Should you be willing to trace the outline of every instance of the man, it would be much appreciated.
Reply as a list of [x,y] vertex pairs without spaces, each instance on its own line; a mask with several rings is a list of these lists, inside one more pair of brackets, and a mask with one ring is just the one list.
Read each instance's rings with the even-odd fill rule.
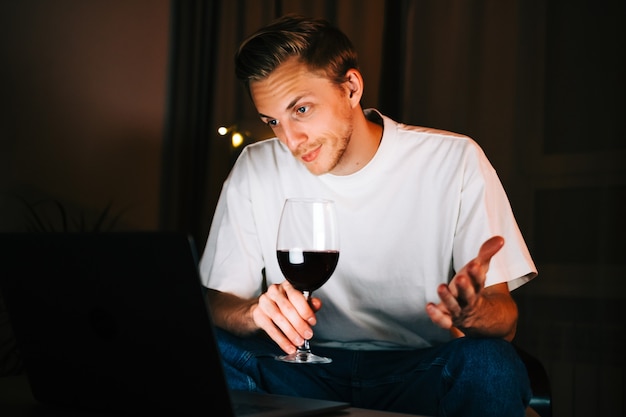
[[[241,45],[236,57],[236,73],[248,90],[262,121],[271,127],[277,137],[245,148],[223,187],[200,267],[218,334],[230,388],[347,401],[355,406],[429,415],[464,416],[523,416],[531,394],[525,369],[509,342],[514,338],[518,310],[509,292],[537,274],[497,175],[478,145],[468,137],[396,123],[375,110],[362,110],[360,102],[364,87],[355,52],[346,35],[326,22],[289,15],[256,32]],[[282,205],[287,197],[323,197],[336,201],[342,249],[336,271],[309,302],[282,277],[276,258],[276,235]],[[287,364],[273,359],[282,352],[291,353],[309,337],[316,352],[334,360],[324,365]]]

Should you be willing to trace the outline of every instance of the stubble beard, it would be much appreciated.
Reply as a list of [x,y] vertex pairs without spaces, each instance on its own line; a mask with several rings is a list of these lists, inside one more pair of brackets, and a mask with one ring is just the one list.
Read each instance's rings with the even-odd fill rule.
[[336,169],[341,163],[344,156],[352,135],[352,127],[350,126],[337,143],[339,145],[334,151],[330,159],[331,164],[325,173],[329,173]]
[[[334,141],[335,145],[330,154],[326,158],[328,165],[322,170],[317,170],[317,165],[315,164],[308,166],[307,167],[312,174],[319,175],[330,173],[341,164],[343,158],[351,138],[353,129],[351,122],[346,122],[347,124],[346,128],[335,138],[338,138]],[[324,138],[318,139],[315,144],[311,149],[315,149],[318,146],[334,142],[327,136]]]

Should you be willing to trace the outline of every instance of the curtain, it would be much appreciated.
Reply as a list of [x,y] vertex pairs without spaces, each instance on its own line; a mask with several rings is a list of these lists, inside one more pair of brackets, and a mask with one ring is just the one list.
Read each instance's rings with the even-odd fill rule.
[[[196,161],[175,167],[179,182],[169,185],[170,192],[164,194],[164,207],[179,205],[177,209],[164,210],[164,225],[191,228],[201,246],[205,241],[220,190],[236,156],[228,139],[217,134],[218,126],[243,125],[255,141],[269,135],[260,122],[248,96],[235,79],[233,58],[237,45],[256,29],[285,13],[295,13],[325,18],[339,26],[352,40],[359,54],[361,71],[366,81],[362,107],[375,107],[398,121],[453,131],[470,135],[484,147],[506,185],[517,168],[512,143],[515,139],[516,99],[518,89],[520,18],[533,13],[520,13],[519,1],[479,0],[469,2],[461,0],[344,0],[340,1],[322,0],[249,0],[198,2],[184,2],[173,0],[174,10],[185,9],[187,14],[174,13],[174,52],[172,70],[176,70],[171,95],[175,100],[169,115],[185,118],[172,121],[181,137],[176,137],[174,125],[170,129],[170,141],[188,141],[170,146],[189,154],[181,160]],[[190,43],[199,41],[205,44],[196,47],[196,58],[183,62],[188,68],[178,67],[180,52],[191,48]],[[202,127],[184,140],[185,123]],[[180,75],[195,80],[181,86]],[[195,4],[195,11],[188,4]]]

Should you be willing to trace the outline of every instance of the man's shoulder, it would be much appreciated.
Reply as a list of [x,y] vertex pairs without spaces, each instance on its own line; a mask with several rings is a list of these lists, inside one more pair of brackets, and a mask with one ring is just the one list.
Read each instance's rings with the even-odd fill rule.
[[469,136],[459,133],[443,129],[423,126],[400,122],[398,122],[388,116],[384,115],[375,109],[368,109],[366,113],[370,119],[374,116],[371,115],[378,115],[383,121],[385,130],[389,133],[404,136],[410,136],[422,138],[436,138],[440,140],[448,138],[457,141],[462,142],[473,141]]
[[437,128],[413,125],[401,123],[397,123],[398,131],[403,133],[405,132],[410,135],[411,134],[422,137],[429,137],[443,139],[448,139],[457,140],[463,142],[471,139],[466,135],[442,129]]
[[254,176],[262,174],[265,178],[272,175],[293,175],[301,169],[297,160],[285,146],[276,138],[268,138],[248,145],[244,148],[235,165],[234,171],[253,173]]
[[395,131],[395,142],[403,149],[414,149],[423,152],[428,149],[434,152],[440,151],[446,153],[456,153],[463,154],[476,145],[476,142],[468,136],[450,131],[434,128],[397,123]]
[[246,146],[246,151],[265,152],[270,151],[276,149],[284,149],[281,142],[275,137],[259,140]]
[[292,155],[288,150],[276,137],[265,139],[247,145],[242,152],[242,157],[254,160],[263,160],[268,159],[273,160],[290,157]]

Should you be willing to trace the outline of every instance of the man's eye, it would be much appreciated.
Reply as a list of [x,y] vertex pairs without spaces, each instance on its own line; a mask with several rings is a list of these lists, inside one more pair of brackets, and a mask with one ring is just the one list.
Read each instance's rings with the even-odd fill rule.
[[308,111],[308,107],[306,106],[301,106],[296,109],[296,113],[301,114],[303,114],[307,112]]
[[278,125],[278,121],[275,119],[271,120],[270,119],[267,123],[268,126],[270,127],[274,127]]

